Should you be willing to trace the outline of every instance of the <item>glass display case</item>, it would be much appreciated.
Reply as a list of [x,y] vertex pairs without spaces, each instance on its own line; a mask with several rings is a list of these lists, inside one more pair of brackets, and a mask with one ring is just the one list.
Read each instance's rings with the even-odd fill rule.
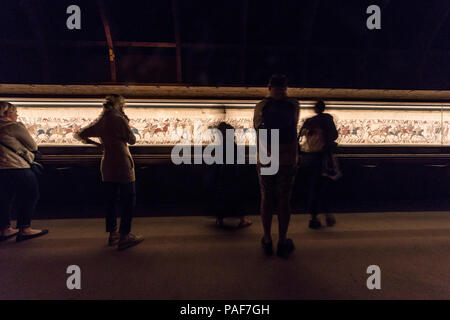
[[[326,101],[328,113],[333,115],[339,134],[338,143],[343,146],[445,146],[449,144],[449,132],[450,116],[448,112],[450,103],[422,102],[386,102]],[[212,142],[214,138],[209,129],[217,127],[220,122],[227,122],[236,129],[236,141],[241,144],[254,144],[255,135],[252,129],[253,110],[258,100],[177,100],[128,99],[125,112],[130,117],[130,125],[137,138],[137,145],[146,146],[170,146],[192,138],[196,134],[201,134],[203,145]],[[102,110],[102,99],[20,99],[7,99],[18,107],[19,121],[24,123],[39,145],[78,145],[81,143],[74,138],[74,133],[97,118]],[[305,119],[314,115],[313,109],[314,101],[300,101],[301,109],[299,128]]]

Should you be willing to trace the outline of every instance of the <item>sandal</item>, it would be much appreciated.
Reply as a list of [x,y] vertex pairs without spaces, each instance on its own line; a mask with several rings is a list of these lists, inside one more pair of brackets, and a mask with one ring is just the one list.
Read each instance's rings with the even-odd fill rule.
[[16,242],[19,242],[32,239],[35,238],[45,235],[49,233],[49,230],[45,229],[44,229],[39,232],[40,233],[30,234],[28,235],[19,233],[16,238]]
[[117,250],[121,251],[126,249],[137,245],[143,241],[145,239],[141,236],[137,236],[130,233],[130,234],[127,235],[126,238],[122,238],[118,243]]
[[19,231],[16,232],[6,236],[0,236],[0,242],[5,241],[13,237],[18,235]]
[[249,226],[253,224],[253,222],[252,221],[245,218],[246,219],[240,220],[240,221],[237,227],[238,228],[244,228]]

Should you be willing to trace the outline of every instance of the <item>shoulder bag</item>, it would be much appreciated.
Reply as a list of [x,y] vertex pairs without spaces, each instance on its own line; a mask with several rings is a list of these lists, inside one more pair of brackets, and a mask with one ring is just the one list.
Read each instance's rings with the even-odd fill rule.
[[[30,166],[30,168],[37,177],[38,177],[42,176],[44,172],[44,168],[42,164],[39,163],[34,161],[30,162],[24,155],[18,152],[11,147],[7,145],[0,141],[0,144],[11,151],[19,156],[25,160]],[[41,155],[39,151],[34,151],[36,152],[32,152],[35,154],[35,158],[37,158]]]

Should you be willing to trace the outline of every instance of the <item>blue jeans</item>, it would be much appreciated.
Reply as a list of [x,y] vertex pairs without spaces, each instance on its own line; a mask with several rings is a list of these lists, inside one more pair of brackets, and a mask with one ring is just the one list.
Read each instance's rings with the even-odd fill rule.
[[136,200],[136,193],[135,182],[127,183],[104,182],[106,209],[106,232],[112,232],[117,230],[117,212],[119,209],[121,219],[119,232],[123,234],[128,234],[131,230],[131,226]]
[[11,226],[11,216],[13,209],[17,214],[17,228],[25,228],[31,226],[31,219],[36,207],[39,197],[39,185],[36,177],[30,168],[26,169],[4,169],[0,170],[0,229],[4,229]]

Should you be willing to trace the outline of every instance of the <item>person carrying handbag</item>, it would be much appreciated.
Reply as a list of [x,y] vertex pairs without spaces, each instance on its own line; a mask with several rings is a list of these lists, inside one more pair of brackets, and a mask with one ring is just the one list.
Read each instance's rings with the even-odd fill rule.
[[[48,230],[37,230],[31,228],[31,220],[35,210],[39,196],[39,187],[36,175],[32,170],[30,164],[32,164],[35,157],[34,152],[37,152],[37,145],[24,125],[17,121],[18,116],[16,107],[10,103],[6,102],[0,102],[0,241],[4,241],[16,236],[16,242],[32,239],[47,234]],[[11,228],[11,213],[14,209],[17,213],[17,228]]]
[[307,210],[311,217],[309,223],[309,227],[313,229],[319,229],[322,224],[318,218],[319,210],[325,211],[326,219],[327,226],[333,226],[336,222],[334,215],[330,213],[330,191],[331,183],[340,178],[341,174],[337,160],[334,153],[337,144],[334,142],[338,137],[338,133],[333,118],[330,114],[324,113],[325,107],[325,103],[321,100],[316,103],[314,108],[316,116],[307,119],[300,130],[300,146],[299,169],[303,176],[308,187],[308,193]]

